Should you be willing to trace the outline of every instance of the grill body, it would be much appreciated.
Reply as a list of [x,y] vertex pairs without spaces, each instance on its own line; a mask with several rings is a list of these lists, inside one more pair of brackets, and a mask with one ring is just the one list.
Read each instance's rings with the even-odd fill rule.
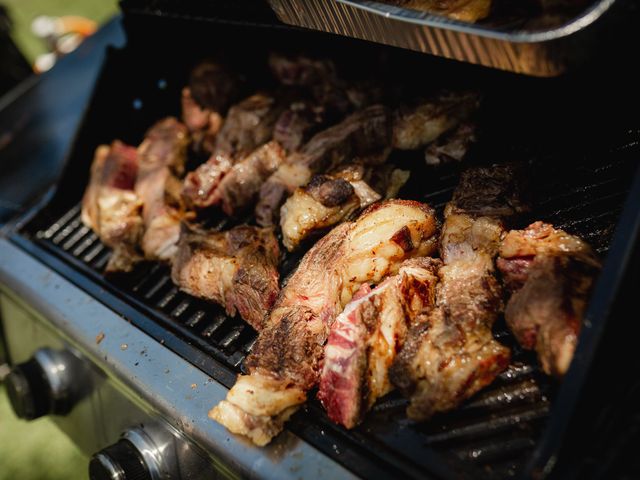
[[[69,344],[104,377],[117,397],[141,396],[138,418],[123,418],[87,450],[104,446],[128,422],[148,422],[157,417],[194,441],[218,471],[226,475],[234,471],[249,476],[314,476],[314,468],[332,475],[370,478],[387,476],[463,478],[499,478],[551,473],[565,433],[583,409],[577,407],[602,330],[619,298],[619,288],[637,237],[640,183],[633,181],[638,165],[640,130],[631,110],[621,107],[635,80],[623,77],[608,97],[592,95],[599,79],[589,70],[551,82],[501,74],[474,67],[454,64],[387,47],[285,27],[260,17],[239,23],[227,18],[224,22],[181,13],[157,16],[133,10],[124,13],[129,42],[123,49],[110,51],[91,102],[54,195],[17,222],[1,246],[8,264],[0,269],[0,279],[5,286],[3,305],[25,296],[35,312],[27,321],[50,333],[29,337],[18,321],[4,325],[12,362],[19,362],[37,346]],[[222,54],[251,77],[266,82],[263,58],[269,50],[290,50],[293,43],[298,51],[335,56],[338,62],[397,80],[397,84],[417,92],[444,85],[478,89],[484,93],[483,136],[475,160],[492,163],[517,160],[529,163],[533,219],[544,220],[585,238],[605,259],[605,267],[595,290],[574,364],[562,385],[541,374],[532,355],[519,349],[503,323],[497,322],[496,336],[515,350],[513,365],[492,385],[457,410],[417,426],[404,418],[405,400],[393,394],[379,402],[363,424],[349,433],[331,423],[314,400],[293,418],[286,432],[269,449],[241,448],[242,443],[205,417],[207,411],[231,386],[255,340],[255,332],[239,319],[228,318],[220,307],[187,296],[172,285],[166,266],[144,263],[132,274],[108,279],[101,273],[111,253],[79,219],[79,204],[95,147],[116,138],[132,144],[139,143],[147,127],[162,116],[179,114],[179,92],[193,63],[208,54]],[[9,258],[17,251],[43,276],[48,271],[77,298],[100,306],[107,330],[97,321],[81,335],[50,312],[51,304],[37,299],[37,291],[27,289],[24,276]],[[398,156],[393,160],[404,166],[411,164],[412,176],[400,195],[428,202],[441,211],[457,182],[459,166],[429,171],[420,159]],[[135,359],[128,356],[129,343],[110,339],[126,332],[144,343]],[[283,276],[295,268],[300,256],[288,256],[283,264]],[[178,397],[165,388],[193,377]],[[70,425],[80,418],[58,420],[78,440]],[[61,296],[55,311],[72,309]],[[108,402],[102,402],[93,410],[108,414]],[[384,70],[373,59],[385,56]],[[273,467],[269,470],[258,468],[261,461]],[[105,343],[95,340],[100,333],[105,333]],[[215,227],[229,226],[222,218]]]

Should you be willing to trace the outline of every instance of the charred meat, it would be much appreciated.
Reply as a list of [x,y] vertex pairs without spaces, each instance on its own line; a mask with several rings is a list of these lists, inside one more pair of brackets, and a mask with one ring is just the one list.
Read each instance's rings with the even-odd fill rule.
[[272,230],[243,225],[224,232],[193,231],[183,226],[172,268],[172,280],[182,290],[194,296],[215,302],[223,306],[229,315],[235,315],[237,311],[242,318],[257,330],[262,329],[264,319],[276,300],[279,290],[279,276],[277,268],[279,257],[279,247]]
[[437,226],[433,210],[426,205],[410,201],[393,200],[371,206],[358,220],[341,224],[320,240],[303,258],[298,268],[282,291],[261,332],[246,365],[250,373],[239,378],[227,397],[209,413],[211,418],[225,425],[230,431],[248,436],[256,445],[265,445],[281,430],[283,422],[305,401],[307,392],[318,382],[324,350],[331,324],[360,287],[364,284],[377,283],[388,274],[397,272],[402,261],[407,258],[428,255],[434,251]]
[[143,232],[143,223],[141,215],[142,203],[134,189],[138,172],[138,157],[135,148],[116,140],[109,146],[103,145],[98,147],[91,167],[90,180],[82,201],[82,221],[95,232],[104,244],[112,248],[113,252],[106,268],[107,272],[130,271],[141,256],[137,247]]
[[490,168],[473,168],[464,172],[452,200],[445,209],[445,221],[441,237],[440,252],[444,264],[438,272],[440,282],[437,287],[435,308],[411,329],[404,346],[392,367],[390,380],[411,400],[406,415],[415,420],[425,420],[435,413],[453,408],[491,382],[509,364],[510,351],[494,339],[491,328],[502,309],[502,290],[495,274],[494,259],[498,252],[501,237],[504,231],[503,221],[523,211],[524,207],[519,201],[519,173],[510,165]]
[[411,259],[403,263],[398,274],[387,279],[372,290],[365,283],[332,325],[326,346],[318,396],[331,419],[347,428],[354,428],[378,399],[392,390],[388,372],[391,365],[402,346],[407,333],[419,316],[433,307],[435,300],[435,287],[438,281],[437,274],[440,261],[429,258]]
[[560,377],[565,374],[573,357],[589,295],[600,267],[599,261],[589,246],[580,239],[543,222],[535,222],[522,231],[514,230],[508,233],[501,246],[498,266],[509,289],[514,292],[507,305],[505,315],[507,323],[518,341],[524,348],[536,351],[544,371],[548,374]]
[[183,194],[188,203],[198,208],[210,207],[215,199],[215,191],[223,178],[235,164],[245,158],[257,148],[272,139],[275,123],[285,107],[285,103],[270,95],[258,93],[231,107],[222,127],[216,138],[215,146],[211,157],[194,171],[189,173],[186,178],[184,184]]
[[329,171],[345,162],[360,158],[362,163],[383,162],[388,154],[391,140],[391,120],[389,110],[382,106],[376,105],[362,110],[351,115],[342,122],[317,134],[299,151],[289,156],[286,161],[265,183],[261,189],[259,201],[256,207],[256,218],[259,225],[267,226],[276,223],[280,207],[286,199],[295,189],[308,183],[314,173]]

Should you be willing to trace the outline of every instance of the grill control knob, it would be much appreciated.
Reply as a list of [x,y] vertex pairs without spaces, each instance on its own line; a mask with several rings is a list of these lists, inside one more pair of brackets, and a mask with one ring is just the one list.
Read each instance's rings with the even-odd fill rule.
[[66,351],[58,351],[47,348],[42,348],[37,351],[31,359],[12,368],[5,381],[10,402],[17,416],[24,419],[31,420],[47,414],[63,415],[69,412],[78,397],[78,390],[76,386],[82,383],[82,379],[77,377],[74,372],[77,362],[76,358],[70,353]]
[[122,438],[116,443],[104,449],[93,456],[90,461],[89,466],[89,478],[92,480],[153,480],[141,454],[131,442]]
[[127,431],[115,444],[109,446],[92,456],[89,465],[89,479],[94,480],[158,480],[165,477],[161,463],[162,459],[160,450],[149,436],[143,429],[138,428]]

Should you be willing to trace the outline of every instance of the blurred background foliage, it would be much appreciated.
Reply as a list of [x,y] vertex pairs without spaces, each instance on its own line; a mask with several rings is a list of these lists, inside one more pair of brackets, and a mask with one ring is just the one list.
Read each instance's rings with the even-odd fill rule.
[[13,23],[13,30],[12,35],[15,42],[29,62],[33,64],[37,56],[47,52],[47,45],[31,31],[31,24],[36,17],[44,15],[56,17],[68,15],[81,16],[95,21],[100,24],[112,17],[118,10],[117,0],[0,0],[0,4],[6,8]]

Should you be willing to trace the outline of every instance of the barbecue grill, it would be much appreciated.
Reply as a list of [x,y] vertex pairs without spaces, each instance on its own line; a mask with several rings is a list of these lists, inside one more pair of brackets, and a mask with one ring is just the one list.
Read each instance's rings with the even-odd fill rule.
[[[143,2],[133,0],[122,2],[127,42],[124,48],[109,51],[87,112],[54,193],[13,222],[0,242],[0,317],[12,367],[7,384],[16,412],[27,419],[51,413],[57,424],[90,456],[91,478],[327,477],[390,477],[493,478],[565,475],[607,474],[626,465],[617,461],[636,428],[623,429],[637,394],[637,381],[630,372],[626,385],[615,384],[607,374],[633,352],[624,317],[638,273],[636,248],[640,223],[640,123],[629,107],[638,97],[633,74],[622,69],[620,44],[612,53],[559,79],[541,80],[455,63],[396,48],[283,25],[263,2]],[[116,138],[137,145],[154,120],[179,112],[180,90],[192,65],[207,55],[221,55],[255,78],[267,78],[263,59],[270,50],[296,51],[327,55],[352,68],[395,79],[405,88],[470,87],[483,91],[482,138],[471,161],[497,163],[516,160],[529,163],[533,219],[542,219],[587,240],[606,262],[595,288],[572,367],[561,384],[543,375],[533,355],[520,349],[502,321],[495,328],[495,336],[514,350],[512,365],[490,386],[455,410],[418,425],[405,419],[405,399],[393,393],[378,402],[363,424],[350,432],[330,422],[315,400],[295,415],[282,434],[266,448],[253,447],[207,418],[208,409],[226,396],[257,336],[240,318],[229,318],[222,308],[188,296],[172,284],[167,266],[145,263],[129,274],[109,277],[102,273],[111,253],[80,220],[80,202],[95,147]],[[428,169],[421,159],[397,158],[404,165],[411,163],[412,177],[399,196],[423,200],[441,211],[458,180],[459,165]],[[300,255],[286,256],[281,272],[285,277],[297,265]],[[228,219],[210,221],[218,230],[229,226]],[[615,41],[633,43],[621,33]],[[579,435],[588,423],[589,437]],[[384,57],[383,68],[372,59]]]

